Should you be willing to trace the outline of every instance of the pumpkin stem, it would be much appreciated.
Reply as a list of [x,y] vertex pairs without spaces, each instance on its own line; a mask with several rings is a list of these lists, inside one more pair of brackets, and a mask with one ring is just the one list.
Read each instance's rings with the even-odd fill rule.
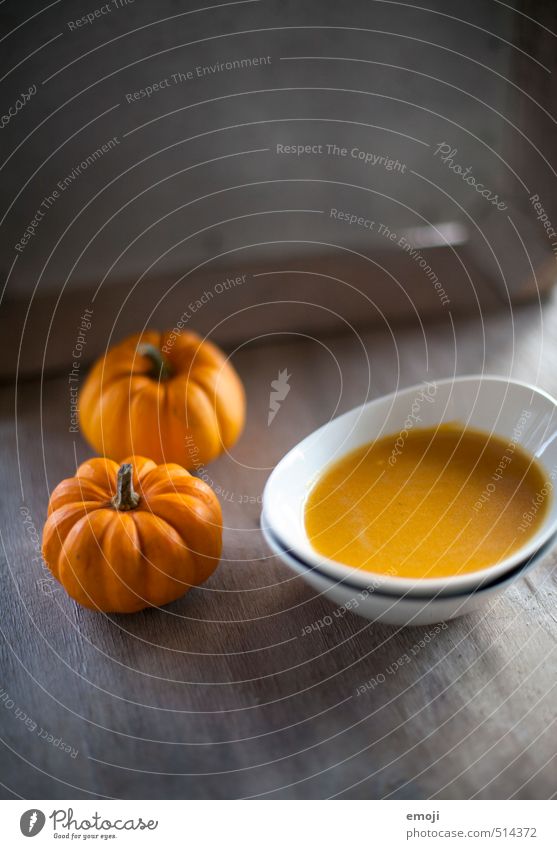
[[138,345],[137,352],[140,356],[146,356],[151,360],[153,368],[152,376],[158,380],[163,381],[169,379],[173,373],[170,365],[160,349],[149,343]]
[[117,477],[117,492],[112,500],[112,504],[114,508],[120,511],[127,511],[136,508],[140,500],[140,496],[134,491],[133,484],[133,466],[129,463],[125,463],[120,466]]

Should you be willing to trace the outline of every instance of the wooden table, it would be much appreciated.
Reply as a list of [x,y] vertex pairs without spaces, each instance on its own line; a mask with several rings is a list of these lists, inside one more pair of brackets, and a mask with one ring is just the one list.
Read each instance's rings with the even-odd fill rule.
[[[260,497],[268,472],[288,448],[322,422],[370,397],[423,380],[481,371],[514,375],[557,394],[556,302],[520,308],[481,320],[472,318],[418,328],[374,329],[357,336],[330,336],[315,340],[285,335],[258,347],[246,346],[233,357],[248,389],[249,427],[231,456],[222,458],[206,470],[221,493],[227,527],[223,563],[208,583],[167,608],[128,616],[104,616],[81,609],[49,581],[36,549],[51,488],[91,452],[78,436],[69,433],[68,376],[19,384],[15,439],[13,390],[4,388],[1,395],[2,513],[0,725],[3,744],[0,765],[4,796],[40,798],[107,797],[144,798],[320,798],[338,796],[345,798],[547,798],[557,791],[555,700],[557,625],[554,555],[548,556],[532,576],[519,581],[489,609],[449,623],[446,629],[379,627],[349,612],[336,618],[333,605],[316,594],[267,551],[259,530]],[[271,426],[267,426],[270,383],[284,367],[291,373],[291,391]],[[357,696],[357,687],[379,676],[385,682]],[[303,631],[329,614],[333,623]],[[413,662],[398,663],[408,653]]]

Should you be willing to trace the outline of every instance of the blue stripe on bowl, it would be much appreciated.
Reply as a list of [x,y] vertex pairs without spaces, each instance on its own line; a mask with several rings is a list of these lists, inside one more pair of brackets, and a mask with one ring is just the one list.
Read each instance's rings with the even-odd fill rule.
[[[425,592],[415,592],[409,591],[401,594],[391,593],[374,587],[374,595],[397,599],[402,597],[419,598],[455,598],[473,595],[486,590],[493,588],[499,584],[518,577],[521,572],[530,568],[534,561],[543,557],[557,541],[557,532],[530,556],[509,570],[488,583],[482,584],[470,590],[463,590],[457,593],[439,591],[432,596]],[[315,573],[332,583],[353,589],[357,592],[361,592],[365,588],[346,579],[337,580],[318,567],[310,564],[292,550],[287,547],[272,529],[268,522],[263,520],[263,514],[261,514],[260,525],[282,551],[299,564],[302,568]]]

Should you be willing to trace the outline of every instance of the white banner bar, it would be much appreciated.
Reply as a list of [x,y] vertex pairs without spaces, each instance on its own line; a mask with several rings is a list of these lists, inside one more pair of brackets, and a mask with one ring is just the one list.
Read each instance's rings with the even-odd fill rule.
[[531,800],[491,801],[252,801],[58,801],[0,801],[2,832],[1,845],[7,847],[29,846],[29,838],[37,838],[36,846],[59,845],[113,845],[119,847],[153,846],[168,849],[198,844],[209,849],[222,846],[246,849],[300,849],[304,847],[347,847],[352,844],[369,849],[458,846],[480,849],[484,847],[528,846],[534,849],[553,849],[557,845],[555,835],[556,802]]

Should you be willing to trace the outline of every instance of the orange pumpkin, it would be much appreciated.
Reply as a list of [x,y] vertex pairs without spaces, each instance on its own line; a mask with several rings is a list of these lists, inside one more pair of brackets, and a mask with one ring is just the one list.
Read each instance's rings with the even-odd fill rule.
[[104,458],[93,458],[80,465],[74,477],[62,481],[52,493],[43,534],[43,557],[54,575],[77,602],[87,607],[109,612],[134,612],[150,606],[161,606],[176,599],[209,577],[219,563],[222,535],[222,515],[218,499],[209,486],[176,464],[158,465],[142,456],[131,456],[119,467],[114,461]]
[[118,344],[96,362],[85,382],[79,398],[79,418],[83,434],[97,452],[121,462],[123,457],[136,453],[149,457],[159,463],[174,462],[190,469],[198,468],[213,459],[235,442],[241,433],[245,418],[245,398],[242,383],[233,367],[220,349],[192,332],[160,332],[148,331],[141,335],[135,335]]

